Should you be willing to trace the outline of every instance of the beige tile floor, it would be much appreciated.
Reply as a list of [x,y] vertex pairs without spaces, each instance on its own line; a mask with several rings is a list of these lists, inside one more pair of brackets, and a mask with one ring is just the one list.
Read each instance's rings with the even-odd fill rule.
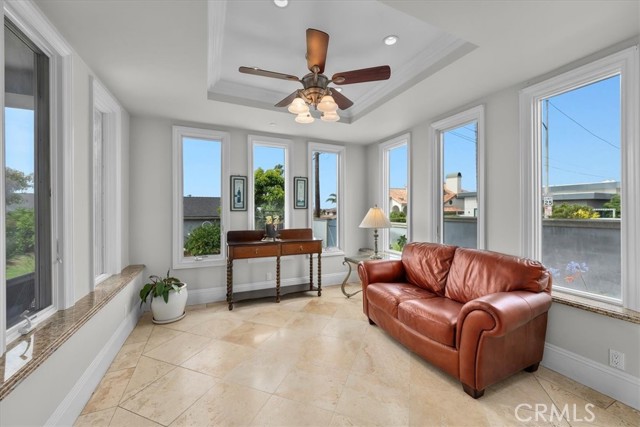
[[458,381],[442,373],[401,346],[375,326],[370,326],[362,313],[360,294],[348,300],[336,286],[326,288],[321,299],[311,293],[286,296],[279,305],[268,299],[239,302],[231,313],[223,303],[189,307],[188,315],[179,322],[161,326],[151,323],[149,313],[145,314],[127,340],[76,422],[77,426],[233,426],[256,425],[292,426],[467,426],[555,425],[640,426],[640,413],[610,398],[543,367],[536,374],[522,373],[489,388],[482,399],[474,400],[464,394]]

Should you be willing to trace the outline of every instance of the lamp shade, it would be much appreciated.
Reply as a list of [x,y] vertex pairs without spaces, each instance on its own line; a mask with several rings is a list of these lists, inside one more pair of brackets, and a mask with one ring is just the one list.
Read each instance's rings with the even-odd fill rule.
[[303,123],[303,124],[315,122],[313,121],[315,120],[312,115],[308,112],[304,113],[301,113],[296,116],[295,121],[298,123]]
[[307,104],[300,97],[296,97],[293,101],[288,107],[288,111],[294,114],[301,114],[309,112],[309,108]]
[[321,115],[321,120],[328,122],[334,122],[339,121],[340,117],[337,113],[338,112],[326,112]]
[[374,229],[389,228],[391,227],[391,223],[381,208],[376,206],[370,209],[366,215],[359,226],[361,228],[370,228]]
[[321,100],[317,107],[318,110],[322,112],[334,112],[337,110],[338,106],[335,102],[332,96],[328,95],[325,95]]

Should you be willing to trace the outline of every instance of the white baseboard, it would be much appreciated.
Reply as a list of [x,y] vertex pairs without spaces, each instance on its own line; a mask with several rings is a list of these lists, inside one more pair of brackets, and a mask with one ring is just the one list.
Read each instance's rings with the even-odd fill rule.
[[592,360],[554,345],[546,343],[542,365],[574,380],[609,396],[640,411],[640,379],[627,373]]
[[[222,301],[226,300],[226,287],[211,287],[213,288],[188,290],[188,299],[187,304],[192,305],[203,304]],[[234,284],[234,292],[240,292],[253,291],[265,289],[274,289],[274,281],[263,281],[259,282],[240,284]],[[322,286],[328,286],[341,284],[345,277],[345,273],[332,273],[330,274],[322,275]],[[281,287],[296,285],[302,283],[308,283],[308,277],[302,277],[298,278],[290,278],[281,280]]]
[[66,396],[47,421],[45,426],[73,425],[75,421],[80,414],[96,388],[105,374],[111,363],[127,338],[136,325],[140,316],[140,310],[138,305],[134,305],[129,313],[123,320],[115,332],[106,343],[80,378]]

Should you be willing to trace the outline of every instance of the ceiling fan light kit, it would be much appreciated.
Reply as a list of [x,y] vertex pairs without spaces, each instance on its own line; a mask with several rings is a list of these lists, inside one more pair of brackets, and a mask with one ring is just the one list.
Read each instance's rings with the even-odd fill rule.
[[308,112],[304,113],[301,113],[296,116],[295,120],[297,123],[306,124],[314,122],[314,117]]
[[297,90],[276,104],[276,107],[288,107],[288,111],[296,115],[295,121],[299,123],[312,123],[315,119],[310,113],[311,106],[318,111],[322,112],[321,120],[329,122],[339,121],[340,117],[337,113],[337,109],[345,110],[353,105],[353,102],[343,95],[335,88],[327,86],[331,84],[342,85],[390,79],[390,69],[388,65],[337,73],[330,79],[323,74],[326,60],[329,39],[329,35],[322,31],[310,28],[306,30],[307,51],[306,56],[309,73],[300,79],[292,75],[264,70],[254,67],[239,67],[239,72],[266,77],[297,81],[303,85],[303,89]]
[[308,106],[302,98],[296,97],[290,105],[289,104],[288,110],[290,113],[298,115],[299,114],[307,113],[309,112],[309,108]]
[[340,118],[336,111],[332,111],[334,112],[324,112],[321,117],[321,120],[327,122],[334,122],[339,121]]

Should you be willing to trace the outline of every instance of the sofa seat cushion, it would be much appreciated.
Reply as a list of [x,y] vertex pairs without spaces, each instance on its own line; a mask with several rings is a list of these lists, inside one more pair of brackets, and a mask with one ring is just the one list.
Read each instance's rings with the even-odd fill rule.
[[455,347],[456,331],[457,321],[458,315],[463,305],[450,299],[441,297],[426,299],[418,299],[408,300],[401,303],[398,308],[398,320],[406,326],[412,329],[420,334],[447,346]]
[[423,243],[413,242],[404,246],[402,257],[402,261],[408,281],[413,284],[441,296],[445,296],[445,286],[447,278],[457,247],[455,246],[430,243]]
[[405,301],[415,299],[426,299],[438,297],[436,295],[426,290],[407,283],[375,283],[368,286],[366,292],[366,296],[369,303],[384,311],[392,317],[397,318],[398,312],[398,305]]

